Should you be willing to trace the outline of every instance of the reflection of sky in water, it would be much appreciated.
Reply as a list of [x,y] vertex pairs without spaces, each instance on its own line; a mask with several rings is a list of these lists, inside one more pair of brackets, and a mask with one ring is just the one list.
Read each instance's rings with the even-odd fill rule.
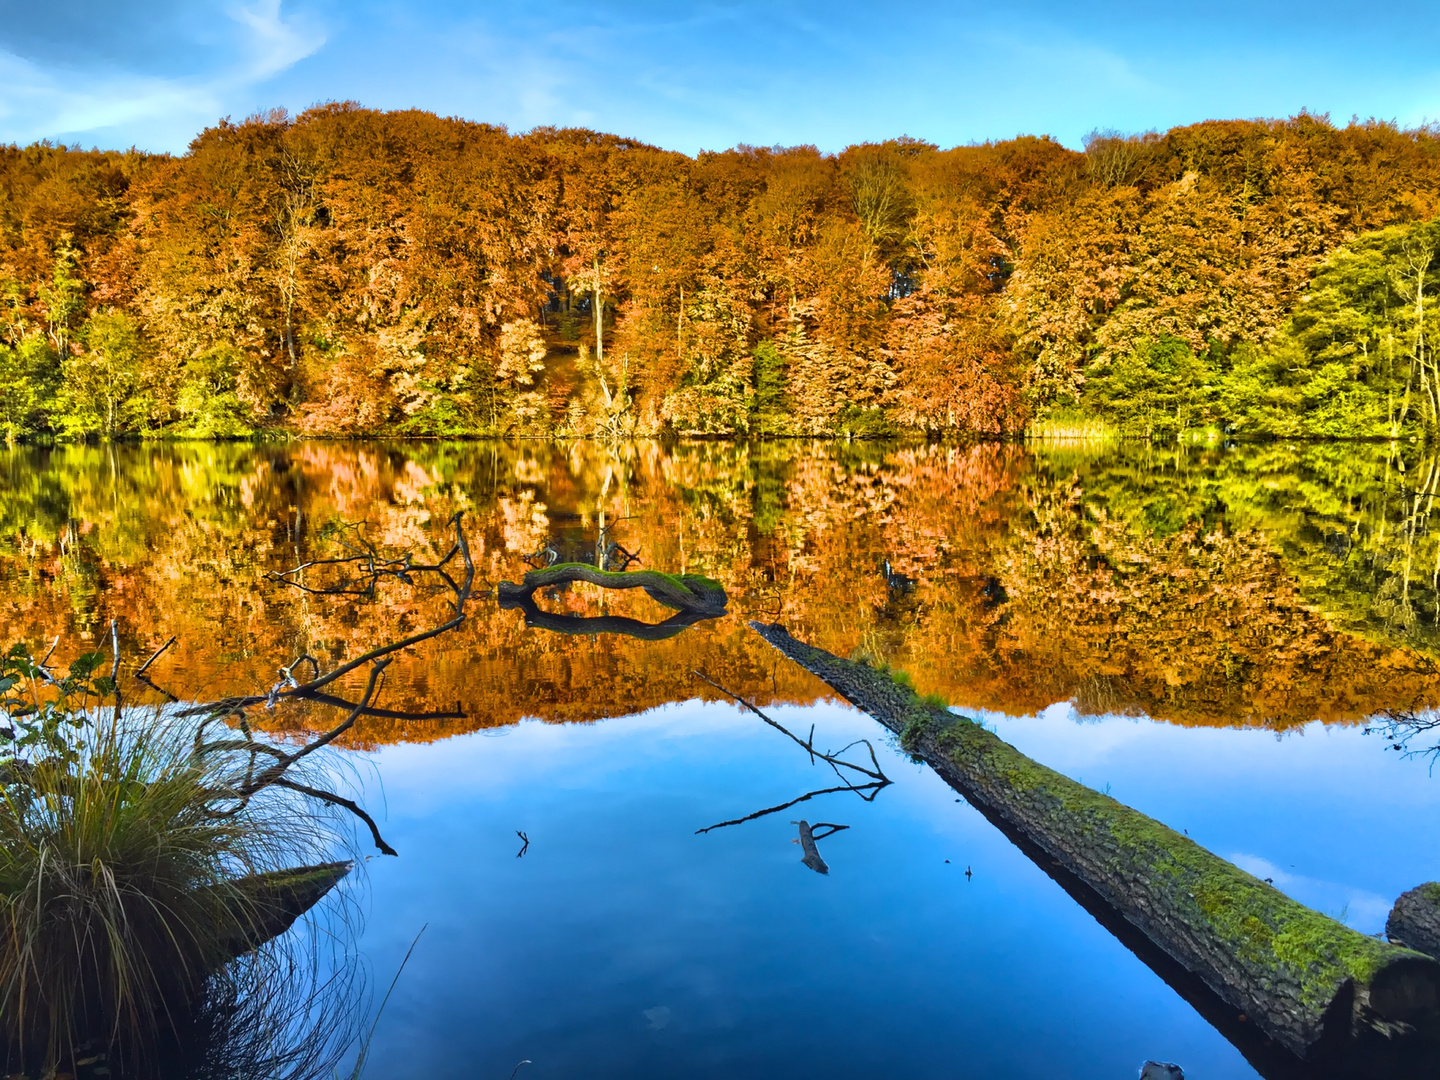
[[[829,795],[761,820],[696,837],[693,830],[782,801],[832,781],[781,736],[729,707],[691,703],[585,727],[526,723],[499,734],[385,748],[378,757],[390,813],[385,832],[402,856],[369,863],[370,912],[362,943],[383,985],[422,924],[430,925],[381,1020],[372,1050],[373,1074],[504,1078],[527,1057],[521,1076],[826,1076],[1127,1077],[1148,1057],[1179,1061],[1193,1077],[1253,1076],[1238,1054],[1168,988],[930,772],[881,747],[883,764],[896,783],[868,807],[853,796]],[[1348,906],[1353,926],[1374,931],[1397,893],[1437,874],[1429,828],[1440,794],[1421,763],[1403,761],[1354,729],[1309,730],[1302,736],[1180,728],[1120,718],[1076,724],[1062,705],[1035,719],[989,718],[1021,749],[1174,825],[1324,911]],[[821,747],[881,733],[869,719],[833,706],[774,710],[802,733],[814,721]],[[852,825],[820,846],[832,872],[823,878],[802,867],[792,817]],[[521,860],[517,828],[532,842]]]

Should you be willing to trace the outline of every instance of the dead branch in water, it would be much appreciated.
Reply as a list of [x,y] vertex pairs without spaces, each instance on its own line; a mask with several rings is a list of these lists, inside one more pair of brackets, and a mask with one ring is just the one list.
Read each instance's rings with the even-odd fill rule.
[[[817,759],[826,763],[841,781],[839,785],[811,791],[781,804],[696,830],[697,836],[717,829],[740,824],[776,813],[824,794],[852,791],[867,802],[872,802],[880,791],[892,783],[883,773],[871,743],[866,739],[855,740],[835,752],[816,750],[813,724],[807,739],[801,739],[755,706],[696,669],[691,669],[693,674],[758,716],[765,723],[780,732],[808,753],[813,765]],[[867,748],[873,769],[840,757],[849,749],[861,743]],[[864,783],[854,783],[841,769],[849,770],[868,780]],[[848,826],[831,827],[833,832]]]
[[[268,579],[301,589],[308,594],[334,596],[372,596],[380,581],[393,580],[414,586],[419,575],[433,575],[450,594],[451,618],[436,626],[373,649],[325,674],[317,658],[305,652],[278,670],[280,678],[267,693],[227,698],[182,709],[180,716],[204,716],[195,735],[195,756],[213,753],[242,751],[248,764],[215,797],[229,804],[220,814],[232,815],[241,811],[256,794],[273,785],[349,811],[367,826],[378,849],[385,854],[397,854],[383,838],[374,820],[354,801],[294,779],[288,773],[293,766],[339,739],[364,715],[408,719],[461,717],[464,713],[423,713],[379,709],[375,704],[387,668],[403,650],[458,628],[467,617],[466,606],[472,598],[474,566],[458,512],[450,520],[456,537],[447,553],[435,563],[417,563],[409,553],[399,558],[382,558],[363,537],[353,536],[339,543],[352,554],[337,558],[312,560],[285,572],[268,574]],[[343,720],[291,750],[256,739],[245,710],[262,704],[267,708],[294,701],[347,709]],[[357,589],[355,578],[318,588],[299,580],[303,570],[320,565],[358,568],[363,585]],[[369,667],[367,686],[356,703],[322,690],[351,672]],[[211,722],[235,721],[242,737],[204,741],[204,733]],[[307,666],[310,679],[301,683],[296,670]],[[144,671],[169,642],[139,669]],[[459,573],[450,572],[458,559]]]
[[[373,649],[325,674],[321,674],[318,661],[304,653],[279,671],[282,677],[267,694],[233,697],[188,708],[181,715],[227,713],[263,702],[270,706],[288,699],[310,700],[318,690],[358,669],[457,628],[465,621],[467,604],[472,596],[474,565],[461,525],[461,514],[457,512],[450,521],[455,531],[455,541],[444,557],[434,564],[413,564],[409,555],[402,559],[372,560],[366,555],[339,560],[316,560],[288,572],[272,574],[272,579],[318,595],[358,595],[344,584],[328,589],[314,589],[297,582],[291,576],[306,567],[330,562],[351,563],[361,558],[374,574],[374,582],[390,577],[414,585],[412,574],[435,573],[452,594],[448,604],[454,616],[440,625]],[[292,672],[303,661],[310,661],[313,676],[309,682],[299,683]],[[446,568],[458,555],[464,572],[457,581]]]
[[[816,842],[848,828],[850,826],[819,822],[812,825],[803,819],[789,823],[798,826],[799,836],[790,842],[800,844],[804,853],[802,863],[811,869],[823,875],[828,875],[829,869],[828,865],[820,855]],[[817,832],[823,828],[825,832]]]

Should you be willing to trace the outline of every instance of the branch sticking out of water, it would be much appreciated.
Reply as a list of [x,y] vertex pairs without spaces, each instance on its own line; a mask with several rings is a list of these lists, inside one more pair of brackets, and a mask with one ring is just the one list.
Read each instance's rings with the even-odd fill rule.
[[[692,669],[693,674],[756,715],[768,725],[780,732],[807,752],[813,765],[816,759],[826,762],[841,782],[836,786],[814,790],[783,803],[753,813],[696,830],[697,836],[717,829],[740,824],[778,812],[821,795],[848,791],[856,794],[869,803],[891,782],[883,773],[871,743],[865,739],[855,740],[836,752],[819,751],[815,748],[813,724],[807,739],[801,739],[750,702],[740,697],[696,669]],[[862,744],[867,748],[873,769],[839,757],[852,747]],[[866,783],[854,783],[841,769],[848,770],[868,779]],[[831,827],[833,832],[849,826]]]

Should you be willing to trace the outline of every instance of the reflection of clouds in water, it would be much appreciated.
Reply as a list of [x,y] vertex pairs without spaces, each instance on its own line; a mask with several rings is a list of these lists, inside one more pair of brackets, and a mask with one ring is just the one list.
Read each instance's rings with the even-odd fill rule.
[[1323,880],[1285,871],[1263,857],[1242,853],[1227,856],[1235,865],[1262,880],[1268,879],[1281,891],[1310,907],[1365,933],[1373,933],[1383,930],[1392,904],[1381,896],[1343,883]]
[[1421,825],[1440,811],[1440,785],[1420,763],[1382,752],[1386,743],[1363,734],[1359,726],[1311,724],[1279,733],[1263,729],[1189,728],[1143,718],[1116,717],[1078,718],[1063,701],[1027,718],[956,709],[981,721],[1026,755],[1159,820],[1262,879],[1273,878],[1276,886],[1298,901],[1368,934],[1382,930],[1394,897],[1433,875],[1427,864],[1428,841]]
[[646,1017],[652,1030],[661,1030],[667,1026],[671,1018],[671,1010],[663,1005],[644,1010],[641,1014]]

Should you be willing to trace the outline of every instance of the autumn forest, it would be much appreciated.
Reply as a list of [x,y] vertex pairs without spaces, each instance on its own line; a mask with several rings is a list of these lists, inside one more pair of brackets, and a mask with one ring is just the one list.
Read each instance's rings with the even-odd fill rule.
[[0,149],[0,427],[11,441],[114,437],[795,435],[846,436],[1105,432],[1165,442],[1197,430],[1234,436],[1427,437],[1440,430],[1440,362],[1433,350],[1440,272],[1440,132],[1300,115],[1287,120],[1211,122],[1135,136],[1095,132],[1081,153],[1036,136],[947,150],[906,138],[824,154],[811,147],[741,148],[692,158],[590,130],[540,128],[525,134],[421,112],[380,112],[345,103],[216,124],[179,157],[38,145]]

